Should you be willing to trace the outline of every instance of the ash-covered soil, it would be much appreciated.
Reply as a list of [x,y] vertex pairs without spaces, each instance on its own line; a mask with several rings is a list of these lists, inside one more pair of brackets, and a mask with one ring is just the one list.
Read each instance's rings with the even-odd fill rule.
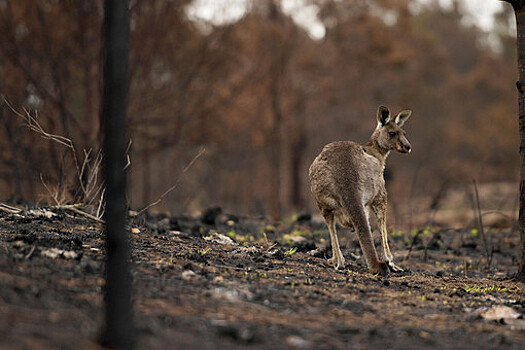
[[[451,230],[426,229],[390,232],[391,248],[399,265],[405,268],[405,272],[393,274],[387,279],[367,273],[355,234],[345,229],[339,230],[347,265],[344,271],[336,271],[325,264],[330,252],[328,233],[324,224],[310,221],[308,214],[278,224],[263,218],[243,218],[223,214],[213,207],[201,217],[136,217],[130,220],[132,256],[133,296],[139,349],[179,348],[184,349],[330,349],[377,348],[410,349],[490,348],[521,349],[525,348],[525,301],[524,284],[509,280],[515,272],[519,250],[519,234],[511,229],[487,230],[485,240],[477,229]],[[104,238],[100,224],[69,210],[48,208],[39,208],[14,214],[0,213],[0,349],[99,349],[96,340],[103,315],[104,261]]]

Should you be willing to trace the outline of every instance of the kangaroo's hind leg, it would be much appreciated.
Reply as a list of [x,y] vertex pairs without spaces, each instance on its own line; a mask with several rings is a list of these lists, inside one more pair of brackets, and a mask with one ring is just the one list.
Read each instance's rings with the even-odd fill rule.
[[328,263],[332,265],[336,269],[344,269],[345,264],[345,260],[341,251],[336,231],[336,223],[334,214],[333,210],[326,209],[322,209],[321,211],[324,218],[327,224],[330,235],[332,250],[332,258],[328,259]]
[[393,256],[389,248],[387,236],[386,216],[387,208],[387,203],[386,196],[381,196],[373,202],[371,206],[374,213],[377,219],[379,229],[381,234],[382,260],[388,265],[391,270],[395,272],[400,272],[404,270],[393,263]]
[[357,232],[358,237],[368,268],[371,273],[379,273],[384,276],[389,276],[389,268],[384,262],[380,262],[376,252],[368,218],[365,207],[358,206],[360,207],[354,207],[348,212],[351,219]]

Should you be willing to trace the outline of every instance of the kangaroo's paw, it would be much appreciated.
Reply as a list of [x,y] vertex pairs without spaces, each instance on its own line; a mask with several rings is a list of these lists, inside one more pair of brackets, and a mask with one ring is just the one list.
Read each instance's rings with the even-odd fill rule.
[[335,258],[337,257],[333,257],[327,260],[327,261],[329,265],[333,266],[336,270],[340,270],[344,269],[345,265],[345,259],[342,257],[340,257],[340,259]]

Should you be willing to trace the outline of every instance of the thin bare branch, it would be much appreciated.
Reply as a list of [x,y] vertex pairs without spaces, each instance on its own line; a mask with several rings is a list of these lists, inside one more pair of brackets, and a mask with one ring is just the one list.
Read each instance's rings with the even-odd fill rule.
[[56,205],[60,205],[61,204],[58,198],[58,193],[55,189],[55,191],[51,190],[51,189],[47,183],[44,179],[42,174],[40,174],[40,178],[41,182],[47,191],[49,195],[54,201]]
[[205,152],[205,148],[203,146],[198,153],[186,166],[182,171],[175,183],[175,184],[168,189],[156,200],[149,204],[144,208],[134,215],[137,216],[148,210],[150,208],[158,204],[171,192],[178,187],[179,184],[181,180],[183,174],[187,172],[192,166]]
[[131,160],[130,155],[129,155],[132,144],[132,139],[130,139],[128,145],[128,146],[125,153],[126,155],[126,164],[123,169],[124,170],[126,170],[131,164]]

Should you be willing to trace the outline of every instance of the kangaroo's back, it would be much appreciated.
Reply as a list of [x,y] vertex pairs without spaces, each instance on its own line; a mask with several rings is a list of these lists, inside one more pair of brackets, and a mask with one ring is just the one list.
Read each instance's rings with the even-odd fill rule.
[[372,197],[374,192],[380,187],[384,185],[382,173],[383,167],[380,161],[370,154],[368,154],[363,146],[351,141],[337,141],[326,145],[310,166],[309,173],[312,192],[319,204],[325,203],[333,209],[342,209],[352,203],[344,203],[348,201],[362,199],[368,202],[369,198],[363,197]]

